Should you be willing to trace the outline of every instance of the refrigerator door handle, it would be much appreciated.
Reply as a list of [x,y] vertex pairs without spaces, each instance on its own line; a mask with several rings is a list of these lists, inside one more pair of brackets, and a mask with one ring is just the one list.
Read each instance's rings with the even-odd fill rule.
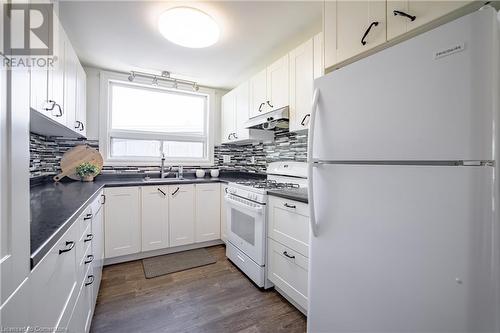
[[316,88],[314,91],[313,96],[312,107],[309,126],[308,145],[308,190],[309,212],[311,230],[313,237],[317,237],[318,233],[317,228],[317,223],[315,217],[314,201],[313,188],[313,170],[314,164],[313,157],[314,135],[316,115],[319,97],[319,90]]

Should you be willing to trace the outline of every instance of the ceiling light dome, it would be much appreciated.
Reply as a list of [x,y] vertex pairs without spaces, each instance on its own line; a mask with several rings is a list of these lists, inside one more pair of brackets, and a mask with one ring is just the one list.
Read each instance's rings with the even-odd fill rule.
[[174,43],[185,47],[194,48],[201,48],[210,46],[214,44],[218,41],[220,34],[220,30],[216,22],[208,15],[200,10],[188,7],[175,7],[164,12],[159,16],[158,27],[160,32],[165,38]]

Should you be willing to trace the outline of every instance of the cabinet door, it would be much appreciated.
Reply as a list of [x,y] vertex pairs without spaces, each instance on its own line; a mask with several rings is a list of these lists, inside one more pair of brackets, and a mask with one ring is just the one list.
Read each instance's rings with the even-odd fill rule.
[[337,0],[332,0],[324,2],[323,17],[323,30],[324,52],[324,68],[329,68],[337,63]]
[[105,205],[105,257],[109,258],[137,253],[141,251],[141,228],[139,208],[139,187],[119,187],[113,188],[105,189],[106,200]]
[[148,186],[141,189],[142,193],[142,251],[147,251],[165,248],[168,247],[169,242],[168,231],[168,186]]
[[227,189],[228,186],[224,184],[221,184],[220,199],[220,207],[221,217],[220,230],[221,240],[225,242],[226,242],[227,238],[227,210],[225,202],[225,196]]
[[[436,19],[464,6],[473,1],[418,1],[414,0],[406,1],[401,1],[387,0],[387,39],[391,39]],[[410,17],[404,15],[408,14]]]
[[[386,41],[386,1],[372,0],[370,1],[337,1],[337,62],[345,60],[372,48]],[[366,33],[366,38],[362,38]]]
[[234,134],[236,131],[235,127],[236,121],[236,108],[235,103],[234,90],[229,92],[222,97],[222,122],[221,135],[222,133],[221,142],[223,143],[227,143],[234,139]]
[[65,44],[67,39],[63,29],[56,15],[54,13],[53,30],[54,28],[53,37],[54,41],[53,44],[54,56],[57,57],[57,61],[54,61],[54,68],[48,71],[48,99],[54,106],[50,112],[50,116],[60,123],[66,126],[66,114],[64,108],[64,82],[65,60]]
[[169,224],[170,228],[169,232],[170,236],[170,246],[179,246],[194,243],[195,210],[195,190],[194,185],[174,185],[169,187]]
[[65,42],[65,58],[64,81],[64,102],[63,109],[66,115],[66,126],[72,130],[77,131],[79,127],[76,122],[76,103],[77,81],[77,65],[79,65],[77,56],[72,47],[71,43],[67,39]]
[[314,79],[318,78],[324,75],[324,68],[325,70],[324,61],[324,40],[323,33],[318,33],[320,34],[315,35],[313,39],[313,67],[314,65],[313,74]]
[[305,130],[308,128],[311,106],[312,102],[314,66],[313,61],[313,39],[311,39],[306,42],[294,50],[290,52],[289,56],[290,66],[290,117],[289,130],[292,131]]
[[221,216],[220,195],[220,184],[216,183],[210,184],[196,184],[196,233],[195,242],[201,242],[220,239]]
[[268,111],[279,109],[289,105],[289,59],[288,54],[267,67],[267,95],[266,106]]
[[79,126],[80,127],[76,129],[79,134],[86,136],[86,73],[82,66],[78,62],[77,67],[76,94],[76,121]]
[[236,132],[236,140],[244,140],[249,139],[249,130],[244,127],[245,122],[249,120],[249,85],[248,81],[239,85],[235,90],[235,94],[236,120],[235,124]]
[[267,96],[267,88],[266,83],[267,77],[267,73],[266,68],[251,78],[249,82],[250,100],[250,105],[249,116],[250,118],[258,115],[262,112],[269,110],[266,106]]

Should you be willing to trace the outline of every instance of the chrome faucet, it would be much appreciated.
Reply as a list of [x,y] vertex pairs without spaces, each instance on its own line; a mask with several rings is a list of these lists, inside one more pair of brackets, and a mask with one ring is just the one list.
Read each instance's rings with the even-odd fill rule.
[[161,163],[160,172],[160,177],[161,179],[165,178],[169,175],[172,168],[173,167],[169,167],[168,170],[168,172],[165,172],[165,155],[166,154],[162,153]]
[[183,179],[183,166],[179,166],[178,169],[178,177],[179,179]]

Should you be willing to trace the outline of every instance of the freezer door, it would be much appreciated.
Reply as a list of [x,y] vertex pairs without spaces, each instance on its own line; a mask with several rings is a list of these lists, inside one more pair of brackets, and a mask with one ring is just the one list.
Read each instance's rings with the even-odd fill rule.
[[319,92],[319,107],[317,108],[313,142],[314,142],[314,159],[335,161],[344,160],[492,160],[493,128],[499,109],[498,66],[499,60],[496,12],[491,8],[485,8],[347,66],[316,80],[315,87]]
[[308,332],[493,332],[498,308],[494,301],[499,279],[496,275],[498,247],[498,226],[492,212],[492,190],[493,169],[489,167],[322,165],[313,169],[316,220],[319,224],[318,237],[311,237],[310,254]]

